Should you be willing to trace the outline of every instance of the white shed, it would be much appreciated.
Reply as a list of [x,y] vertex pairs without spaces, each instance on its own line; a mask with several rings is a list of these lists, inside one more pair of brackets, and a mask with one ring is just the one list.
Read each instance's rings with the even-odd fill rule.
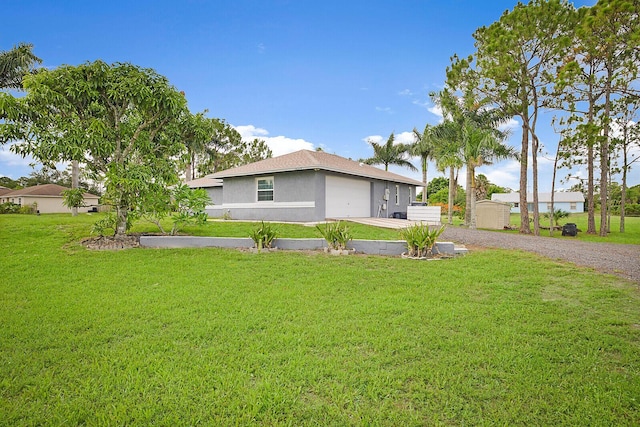
[[507,203],[498,202],[490,200],[483,200],[476,202],[476,224],[477,228],[494,229],[503,229],[510,225],[510,213],[511,205]]

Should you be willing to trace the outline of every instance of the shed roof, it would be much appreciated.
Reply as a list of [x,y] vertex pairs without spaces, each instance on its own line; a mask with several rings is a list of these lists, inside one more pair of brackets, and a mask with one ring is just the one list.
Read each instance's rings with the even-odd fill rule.
[[295,152],[267,159],[208,175],[208,178],[222,178],[259,175],[282,172],[309,170],[323,170],[380,180],[407,184],[417,186],[423,186],[422,182],[355,161],[336,155],[319,151],[301,150]]

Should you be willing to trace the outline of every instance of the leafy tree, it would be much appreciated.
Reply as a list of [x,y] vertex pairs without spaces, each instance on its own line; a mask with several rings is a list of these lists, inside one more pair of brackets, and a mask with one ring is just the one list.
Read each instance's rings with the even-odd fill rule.
[[194,179],[197,175],[201,176],[264,159],[272,156],[272,152],[263,140],[255,139],[250,142],[243,141],[241,135],[230,125],[223,120],[215,118],[206,118],[202,112],[195,115],[188,114],[183,121],[183,138],[187,149],[185,153],[186,176],[188,180]]
[[[571,115],[566,122],[573,146],[585,149],[588,174],[587,189],[588,211],[588,222],[587,233],[595,235],[595,181],[596,155],[599,161],[601,183],[608,183],[610,174],[611,124],[615,109],[616,97],[637,98],[640,94],[637,88],[640,57],[640,5],[637,1],[623,0],[600,0],[595,6],[577,10],[578,21],[572,42],[573,49],[559,70],[558,87],[558,101]],[[607,185],[600,185],[600,235],[607,235]],[[569,164],[580,158],[573,156]]]
[[106,188],[104,199],[116,209],[115,236],[123,236],[131,222],[130,212],[136,212],[139,203],[149,191],[155,193],[178,181],[175,159],[185,147],[180,140],[180,119],[186,108],[185,98],[170,85],[166,78],[151,70],[124,63],[109,65],[100,61],[76,66],[63,66],[53,70],[44,70],[24,78],[25,96],[19,99],[0,93],[0,104],[8,114],[5,123],[0,126],[0,140],[23,139],[12,147],[22,155],[30,154],[45,164],[61,161],[78,161],[84,164],[92,179],[104,180]]
[[211,201],[205,189],[192,189],[184,184],[178,184],[169,191],[160,191],[156,194],[149,192],[144,195],[148,199],[143,203],[139,204],[139,216],[143,217],[156,225],[163,234],[168,234],[161,223],[168,217],[171,217],[172,228],[169,234],[175,235],[185,226],[190,224],[195,225],[201,225],[206,223],[207,215],[205,212],[205,206]]
[[469,227],[475,230],[476,226],[475,203],[476,205],[476,181],[475,172],[476,168],[486,164],[490,164],[495,159],[502,159],[516,156],[513,149],[504,144],[494,129],[488,128],[481,128],[469,120],[463,127],[463,136],[462,157],[467,168],[467,174],[470,179],[468,182],[467,193],[470,197],[467,203],[467,209],[470,218]]
[[428,185],[427,190],[428,194],[432,194],[437,192],[444,188],[448,188],[449,183],[449,179],[445,177],[436,177],[431,180]]
[[41,59],[33,54],[33,44],[20,43],[8,51],[0,51],[0,89],[22,89],[23,85],[23,77],[32,72],[35,65],[41,63]]
[[388,171],[388,165],[395,165],[404,167],[417,172],[417,168],[407,160],[410,147],[405,144],[394,144],[395,137],[393,132],[385,144],[380,144],[373,141],[369,141],[374,151],[374,155],[369,158],[359,160],[362,162],[370,165],[381,164],[385,166],[385,171]]
[[570,33],[573,23],[572,6],[564,0],[532,0],[526,5],[518,3],[512,11],[506,11],[498,21],[487,27],[481,27],[474,34],[477,50],[474,56],[464,59],[454,56],[452,64],[447,71],[447,81],[450,86],[464,91],[477,90],[483,97],[487,97],[496,107],[509,116],[518,116],[522,122],[522,140],[520,154],[520,181],[521,233],[531,233],[526,199],[529,144],[531,140],[534,204],[534,234],[539,235],[537,155],[539,143],[536,126],[540,111],[543,106],[548,87],[554,81],[553,72],[561,64],[570,45]]

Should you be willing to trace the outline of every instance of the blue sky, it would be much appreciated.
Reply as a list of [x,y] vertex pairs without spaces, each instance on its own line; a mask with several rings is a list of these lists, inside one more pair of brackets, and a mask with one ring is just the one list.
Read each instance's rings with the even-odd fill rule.
[[[154,69],[167,77],[176,88],[185,92],[192,113],[208,109],[208,116],[224,119],[238,129],[245,138],[264,138],[276,155],[304,148],[313,149],[320,147],[326,151],[355,159],[371,156],[372,151],[366,140],[384,140],[394,131],[400,141],[406,140],[414,127],[422,130],[427,123],[436,124],[440,119],[428,97],[429,92],[442,89],[446,68],[453,54],[468,55],[474,51],[472,34],[478,27],[492,24],[505,10],[514,7],[515,1],[438,0],[366,1],[245,0],[211,1],[49,1],[21,0],[4,8],[3,28],[0,32],[0,49],[7,50],[20,41],[33,43],[35,53],[44,60],[43,66],[53,68],[62,64],[78,64],[99,59],[109,62],[129,62]],[[519,166],[514,162],[503,162],[478,169],[497,184],[517,189]],[[11,155],[7,145],[0,150],[0,174],[15,178],[30,173],[29,160]],[[550,190],[550,166],[542,158],[540,190]],[[540,134],[549,151],[554,151],[557,137],[549,128]],[[512,145],[519,146],[520,134],[517,122],[513,122]],[[404,169],[393,169],[398,173],[420,179],[420,175]],[[590,5],[595,2],[580,0],[575,5]],[[429,177],[438,175],[432,164]],[[632,178],[633,184],[640,181],[637,172]]]

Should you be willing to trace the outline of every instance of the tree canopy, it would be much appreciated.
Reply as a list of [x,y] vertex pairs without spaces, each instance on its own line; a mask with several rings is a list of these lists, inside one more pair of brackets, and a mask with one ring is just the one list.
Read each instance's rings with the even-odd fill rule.
[[23,81],[24,76],[32,72],[34,66],[42,62],[32,51],[34,45],[25,43],[20,43],[7,51],[0,51],[0,89],[22,89]]
[[25,97],[18,98],[0,93],[0,107],[6,114],[5,124],[0,125],[0,141],[12,139],[18,141],[12,148],[18,153],[31,155],[46,165],[62,161],[77,161],[83,164],[90,177],[104,181],[106,189],[103,198],[117,210],[116,236],[126,233],[129,212],[135,211],[136,204],[148,191],[158,191],[178,182],[178,176],[175,159],[184,150],[180,137],[180,118],[186,111],[186,99],[165,78],[154,71],[126,63],[105,64],[102,60],[76,66],[62,66],[53,70],[42,70],[24,78]]

